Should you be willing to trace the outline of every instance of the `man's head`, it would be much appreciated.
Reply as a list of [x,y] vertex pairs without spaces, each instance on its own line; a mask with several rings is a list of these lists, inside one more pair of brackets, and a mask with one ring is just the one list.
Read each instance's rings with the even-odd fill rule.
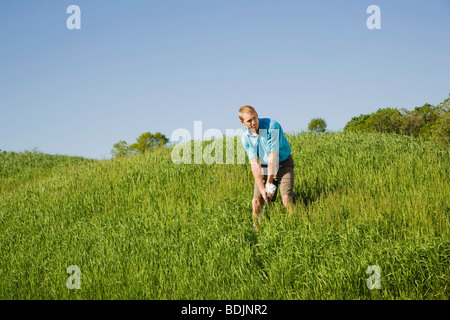
[[248,105],[243,105],[240,109],[238,114],[242,124],[246,126],[248,129],[253,130],[258,130],[259,126],[259,123],[258,116],[255,110],[252,106]]

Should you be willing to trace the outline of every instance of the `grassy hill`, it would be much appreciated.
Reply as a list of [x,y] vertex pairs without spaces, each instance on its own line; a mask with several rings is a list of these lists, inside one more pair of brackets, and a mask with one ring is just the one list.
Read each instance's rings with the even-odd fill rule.
[[4,152],[0,152],[0,193],[12,191],[28,183],[31,183],[35,180],[40,180],[59,170],[64,171],[70,170],[83,163],[87,163],[94,160],[87,159],[80,157],[72,157],[60,155],[50,155],[39,152],[31,152],[27,151],[22,153],[10,152],[2,151]]
[[[450,265],[450,149],[409,137],[393,135],[342,133],[319,135],[303,133],[288,136],[295,164],[295,213],[287,214],[279,199],[267,207],[258,235],[253,231],[251,216],[253,178],[248,164],[173,164],[169,149],[159,149],[147,154],[102,161],[37,154],[0,154],[0,299],[449,299]],[[373,264],[380,268],[381,289],[368,290],[366,269]],[[77,265],[81,271],[81,290],[66,288],[69,265]]]

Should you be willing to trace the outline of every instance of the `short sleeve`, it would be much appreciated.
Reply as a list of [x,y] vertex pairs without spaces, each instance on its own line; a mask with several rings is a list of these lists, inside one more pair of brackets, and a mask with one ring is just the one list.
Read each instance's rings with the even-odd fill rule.
[[248,137],[245,137],[247,136],[243,134],[241,137],[241,142],[246,152],[249,159],[250,160],[257,157],[257,151],[255,147],[250,144]]
[[279,151],[280,145],[280,141],[281,127],[279,123],[275,121],[272,121],[269,128],[268,133],[267,139],[268,143],[268,152],[272,152]]

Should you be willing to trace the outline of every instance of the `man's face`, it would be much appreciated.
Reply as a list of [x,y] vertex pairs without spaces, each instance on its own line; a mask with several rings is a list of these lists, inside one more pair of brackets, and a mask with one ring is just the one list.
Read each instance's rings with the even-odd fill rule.
[[250,113],[244,113],[243,116],[243,120],[241,120],[241,123],[246,126],[249,130],[258,130],[259,126],[259,122],[257,113],[256,112],[252,112]]

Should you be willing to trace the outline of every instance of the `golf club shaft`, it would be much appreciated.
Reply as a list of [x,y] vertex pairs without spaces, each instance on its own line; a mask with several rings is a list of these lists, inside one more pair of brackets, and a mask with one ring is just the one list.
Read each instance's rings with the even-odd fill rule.
[[268,200],[266,200],[262,210],[261,211],[261,212],[258,218],[254,228],[256,229],[256,228],[263,213],[268,203]]

